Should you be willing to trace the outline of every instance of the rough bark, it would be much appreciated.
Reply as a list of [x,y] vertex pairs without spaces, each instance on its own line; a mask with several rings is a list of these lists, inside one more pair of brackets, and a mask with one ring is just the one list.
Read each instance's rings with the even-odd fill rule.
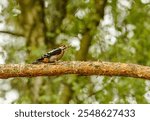
[[28,77],[47,76],[52,76],[68,74],[75,74],[87,76],[94,75],[116,76],[122,76],[133,77],[137,78],[150,79],[150,67],[146,66],[139,65],[135,64],[117,63],[111,62],[92,62],[76,61],[72,61],[70,62],[60,62],[56,64],[8,64],[0,65],[0,78],[20,77]]

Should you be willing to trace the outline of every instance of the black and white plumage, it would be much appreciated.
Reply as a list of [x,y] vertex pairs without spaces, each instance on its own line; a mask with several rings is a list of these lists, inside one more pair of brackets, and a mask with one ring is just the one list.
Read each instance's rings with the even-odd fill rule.
[[32,64],[45,63],[52,63],[56,62],[60,59],[61,59],[65,51],[65,49],[69,47],[70,46],[62,45],[64,46],[60,46],[59,48],[54,49],[49,52],[45,54],[40,58],[33,62]]

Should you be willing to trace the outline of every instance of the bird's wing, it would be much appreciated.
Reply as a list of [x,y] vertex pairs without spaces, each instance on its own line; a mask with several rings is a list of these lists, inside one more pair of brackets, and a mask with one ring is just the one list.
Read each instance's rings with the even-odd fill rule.
[[42,56],[45,57],[50,57],[54,55],[59,55],[61,53],[61,49],[59,48],[55,48],[57,49],[54,49]]
[[59,48],[55,48],[57,49],[54,49],[49,52],[45,54],[41,57],[39,58],[34,62],[32,63],[37,63],[42,61],[46,58],[49,58],[54,55],[59,55],[61,53],[61,49]]

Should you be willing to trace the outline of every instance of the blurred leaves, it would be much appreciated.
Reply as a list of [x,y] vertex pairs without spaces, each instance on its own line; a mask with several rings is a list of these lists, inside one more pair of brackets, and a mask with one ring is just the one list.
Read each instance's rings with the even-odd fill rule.
[[[2,16],[5,16],[6,29],[7,27],[9,31],[11,25],[13,31],[25,33],[24,42],[22,42],[27,44],[20,45],[19,42],[22,43],[20,38],[15,37],[15,45],[11,46],[11,37],[7,45],[2,46],[8,54],[7,63],[14,63],[31,62],[53,48],[63,44],[72,45],[65,54],[62,60],[68,61],[77,59],[77,51],[80,53],[85,48],[88,50],[84,55],[88,60],[96,60],[113,61],[131,63],[136,63],[149,66],[150,64],[150,40],[149,42],[150,36],[150,3],[145,4],[138,0],[137,1],[131,0],[122,1],[116,0],[67,0],[63,1],[55,0],[44,0],[44,7],[41,6],[42,12],[38,9],[37,11],[31,10],[25,8],[30,16],[35,16],[36,19],[32,20],[32,26],[27,22],[22,25],[32,27],[23,31],[23,27],[18,23],[20,23],[23,7],[23,3],[20,7],[18,0],[9,0],[9,4],[2,12]],[[42,82],[38,85],[38,99],[35,99],[35,95],[34,89],[37,85],[37,78],[14,78],[11,82],[12,87],[18,90],[20,97],[15,103],[148,103],[147,99],[143,96],[150,90],[145,90],[147,87],[144,80],[125,77],[100,77],[95,76],[87,77],[79,75],[63,75],[65,76],[51,77],[41,77]],[[37,6],[41,5],[32,1],[32,5]],[[83,44],[81,50],[81,42],[87,43],[90,40],[89,44]],[[86,35],[87,39],[83,39]],[[32,39],[33,43],[30,43]]]

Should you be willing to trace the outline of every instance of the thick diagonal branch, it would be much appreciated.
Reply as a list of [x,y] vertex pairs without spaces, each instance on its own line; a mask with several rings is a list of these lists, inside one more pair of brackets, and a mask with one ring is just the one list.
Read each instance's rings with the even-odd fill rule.
[[96,75],[115,76],[122,76],[133,77],[137,78],[150,79],[150,67],[146,66],[139,65],[135,64],[117,63],[111,62],[90,62],[76,61],[73,61],[69,62],[60,62],[56,64],[10,64],[0,65],[0,78],[20,77],[27,77],[46,76],[54,76],[68,74],[75,74],[88,76],[92,75]]

